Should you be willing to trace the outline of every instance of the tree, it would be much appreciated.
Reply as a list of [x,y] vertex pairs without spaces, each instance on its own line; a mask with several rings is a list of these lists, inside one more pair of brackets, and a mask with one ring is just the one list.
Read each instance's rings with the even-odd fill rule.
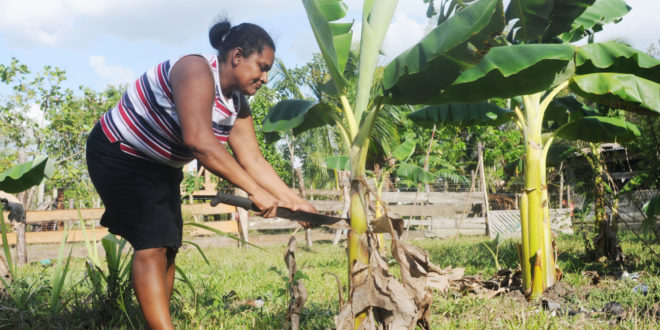
[[[568,107],[569,120],[548,136],[542,134],[543,123],[548,107],[558,94],[566,89],[589,101],[620,109],[646,114],[657,114],[660,110],[659,60],[624,45],[613,43],[594,43],[579,47],[568,43],[592,36],[606,23],[617,20],[628,12],[629,8],[621,0],[543,1],[513,0],[504,14],[501,1],[480,0],[461,10],[439,25],[417,44],[394,60],[385,69],[384,87],[389,102],[436,104],[429,112],[460,114],[470,120],[484,116],[492,120],[513,118],[525,136],[524,191],[521,197],[521,220],[522,242],[521,249],[524,291],[534,298],[555,282],[555,268],[549,221],[546,172],[546,160],[549,149],[556,137],[589,141],[601,141],[633,136],[636,129],[624,121],[606,117],[585,115]],[[521,102],[513,105],[513,111],[505,109],[484,111],[476,117],[466,114],[465,108],[476,109],[487,106],[483,103],[451,103],[456,102],[479,102],[493,97],[508,98],[522,95]],[[514,26],[505,37],[502,33],[506,22]]]

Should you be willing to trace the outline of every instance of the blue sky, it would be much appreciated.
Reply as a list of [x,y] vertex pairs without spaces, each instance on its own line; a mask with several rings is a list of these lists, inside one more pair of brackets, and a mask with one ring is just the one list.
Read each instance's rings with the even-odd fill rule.
[[[160,61],[179,55],[191,53],[208,53],[213,51],[208,42],[208,27],[218,15],[228,16],[234,24],[246,21],[262,25],[276,41],[277,55],[290,67],[301,65],[310,59],[318,50],[300,0],[250,0],[232,1],[190,0],[184,1],[162,0],[0,0],[0,64],[8,64],[13,56],[37,72],[45,65],[55,66],[67,71],[66,87],[75,88],[81,84],[101,91],[107,84],[130,83],[140,74]],[[644,51],[653,43],[660,39],[660,0],[627,0],[633,9],[621,23],[606,26],[604,31],[596,35],[596,40],[621,39]],[[422,0],[400,0],[383,48],[386,55],[382,60],[383,64],[420,39],[427,25],[425,14],[426,7]],[[361,0],[347,0],[350,15],[359,27]]]

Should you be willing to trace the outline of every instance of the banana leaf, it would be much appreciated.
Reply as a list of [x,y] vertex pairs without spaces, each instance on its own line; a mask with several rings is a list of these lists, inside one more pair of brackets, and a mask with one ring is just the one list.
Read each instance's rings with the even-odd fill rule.
[[596,32],[602,30],[602,25],[613,22],[615,22],[620,19],[629,12],[631,8],[622,0],[597,0],[578,17],[572,24],[571,30],[560,35],[561,39],[566,42],[572,42],[577,41],[585,37],[590,30]]
[[436,176],[420,167],[412,164],[404,163],[399,166],[397,170],[397,175],[398,177],[406,179],[415,183],[432,183],[436,180]]
[[601,115],[597,110],[581,103],[572,95],[570,96],[562,97],[554,99],[549,105],[544,114],[544,121],[545,127],[552,127],[556,128],[567,123],[568,122],[575,119],[586,116],[597,116]]
[[543,40],[548,40],[562,33],[570,31],[572,24],[587,8],[593,4],[595,0],[512,0],[506,10],[506,18],[507,22],[516,20],[511,30],[512,35],[511,39],[521,42],[531,42]]
[[653,218],[658,215],[660,215],[660,194],[656,194],[652,199],[643,206],[643,211],[647,218]]
[[326,164],[327,168],[334,170],[341,171],[346,171],[350,170],[350,160],[348,156],[342,155],[336,155],[332,156],[328,156],[326,159]]
[[657,227],[657,219],[660,214],[660,194],[656,194],[652,199],[643,206],[643,212],[646,217],[642,223],[642,230],[648,231],[653,228]]
[[660,115],[660,84],[631,74],[611,73],[607,73],[595,73],[584,75],[575,76],[570,82],[569,87],[574,93],[587,99],[608,106],[612,108],[625,110],[647,115]]
[[498,0],[480,0],[460,11],[434,29],[419,42],[411,48],[401,54],[385,67],[383,79],[383,87],[388,98],[387,102],[393,104],[428,104],[428,99],[451,84],[464,70],[473,66],[494,46],[499,45],[494,38],[502,32],[504,27],[503,10],[502,2]]
[[31,161],[26,162],[13,167],[5,172],[0,173],[0,190],[10,193],[16,193],[24,191],[33,186],[40,184],[44,179],[52,176],[54,172],[54,164],[49,160],[47,156],[37,156]]
[[408,158],[414,153],[416,145],[416,140],[414,139],[406,139],[406,140],[396,147],[391,156],[400,161],[402,161]]
[[592,73],[603,72],[628,73],[657,82],[660,81],[660,60],[640,51],[619,43],[613,42],[606,42],[604,43],[592,43],[578,48],[576,56],[576,74],[581,75]]
[[484,102],[480,103],[450,103],[442,105],[438,105],[428,106],[412,113],[407,116],[417,124],[424,127],[432,128],[433,124],[452,125],[487,125],[498,126],[510,120],[514,117],[514,113],[509,110],[501,108],[494,104]]
[[617,142],[628,141],[640,135],[640,132],[637,126],[620,118],[615,118],[600,116],[589,116],[576,119],[564,125],[555,131],[555,135],[571,141],[581,140],[582,141],[599,143],[610,142]]
[[549,147],[546,162],[548,166],[555,166],[568,159],[577,152],[580,150],[574,146],[563,143],[559,143],[555,142]]
[[574,73],[573,59],[577,47],[566,44],[525,44],[493,48],[483,59],[479,64],[463,72],[456,80],[453,85],[429,100],[430,104],[442,104],[450,101],[457,102],[476,102],[495,97],[505,98],[521,95],[525,95],[547,90],[570,78]]
[[343,71],[347,60],[350,49],[350,41],[352,34],[349,26],[345,23],[330,23],[346,16],[347,6],[340,0],[303,0],[303,4],[308,18],[323,57],[337,89],[338,90],[344,90],[349,83],[343,75]]
[[285,100],[277,103],[269,112],[262,122],[262,132],[269,132],[293,130],[294,134],[298,134],[312,128],[323,126],[327,124],[334,124],[334,120],[329,115],[330,109],[327,104],[314,101],[304,100]]
[[554,0],[555,5],[550,17],[551,24],[546,29],[543,35],[543,40],[547,42],[553,38],[563,33],[571,31],[573,22],[585,12],[590,6],[594,4],[595,0]]

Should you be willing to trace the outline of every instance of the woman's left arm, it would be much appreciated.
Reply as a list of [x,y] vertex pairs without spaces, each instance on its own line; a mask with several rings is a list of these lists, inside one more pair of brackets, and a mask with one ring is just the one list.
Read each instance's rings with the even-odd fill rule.
[[[253,179],[266,190],[279,199],[292,205],[294,210],[302,210],[315,213],[319,213],[311,204],[297,195],[291,188],[286,185],[268,162],[263,156],[259,147],[254,129],[253,119],[248,109],[245,114],[237,118],[231,131],[228,141],[235,155],[238,162]],[[240,108],[246,107],[247,103],[243,103]]]

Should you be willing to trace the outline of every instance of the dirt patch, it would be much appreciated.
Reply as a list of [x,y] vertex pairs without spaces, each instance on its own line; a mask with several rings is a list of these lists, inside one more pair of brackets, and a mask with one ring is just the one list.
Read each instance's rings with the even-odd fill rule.
[[542,301],[544,299],[558,303],[561,305],[565,305],[566,301],[565,297],[566,297],[575,293],[574,287],[567,283],[567,282],[561,281],[557,282],[551,287],[546,290],[541,297]]

